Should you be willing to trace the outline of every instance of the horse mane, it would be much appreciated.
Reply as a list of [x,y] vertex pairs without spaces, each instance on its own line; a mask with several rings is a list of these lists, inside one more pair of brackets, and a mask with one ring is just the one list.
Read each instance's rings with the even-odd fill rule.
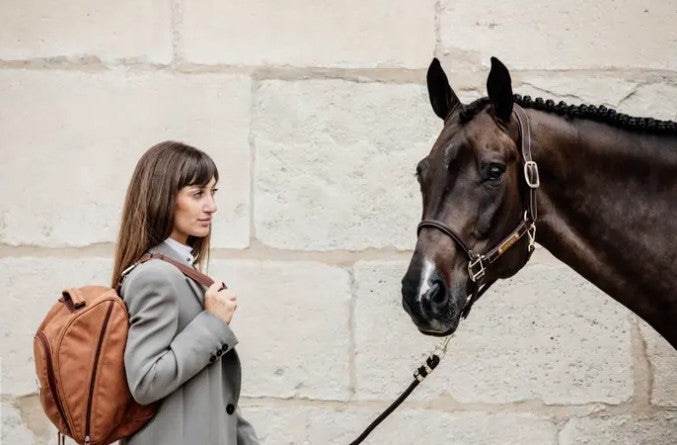
[[[604,106],[584,105],[569,105],[562,101],[556,104],[552,99],[545,100],[539,97],[533,100],[529,95],[522,97],[516,93],[513,97],[514,102],[525,108],[529,108],[573,118],[588,119],[631,131],[670,135],[677,135],[677,122],[643,117],[633,117],[626,114],[616,112],[616,110]],[[476,100],[468,105],[463,105],[460,111],[460,122],[465,124],[486,107],[490,102],[489,98],[485,97]]]

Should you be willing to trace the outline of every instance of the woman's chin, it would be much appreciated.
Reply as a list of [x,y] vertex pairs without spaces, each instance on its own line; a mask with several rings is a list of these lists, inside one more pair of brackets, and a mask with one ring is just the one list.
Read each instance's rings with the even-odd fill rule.
[[195,230],[190,234],[192,237],[199,238],[203,238],[209,235],[210,233],[210,228],[206,228],[206,229],[201,228]]

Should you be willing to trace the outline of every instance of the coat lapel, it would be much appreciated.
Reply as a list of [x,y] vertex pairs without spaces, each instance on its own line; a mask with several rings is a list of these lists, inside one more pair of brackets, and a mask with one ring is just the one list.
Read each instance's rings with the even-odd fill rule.
[[[166,243],[163,242],[149,249],[149,253],[158,253],[169,257],[174,260],[191,267],[193,267],[187,259],[182,257],[179,253]],[[204,295],[205,289],[198,283],[184,275],[185,280],[201,307],[204,307]]]

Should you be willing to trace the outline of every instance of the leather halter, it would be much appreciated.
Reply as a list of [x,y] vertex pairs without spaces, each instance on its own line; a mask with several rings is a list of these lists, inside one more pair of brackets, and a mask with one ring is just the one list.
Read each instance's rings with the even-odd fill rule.
[[483,254],[478,253],[468,247],[451,227],[440,221],[432,219],[427,219],[420,222],[417,228],[417,237],[423,228],[428,227],[436,228],[449,236],[464,253],[467,257],[469,277],[475,284],[472,294],[468,296],[462,316],[466,318],[473,304],[496,280],[485,282],[486,269],[491,265],[505,252],[525,235],[529,237],[528,253],[529,258],[534,249],[536,229],[535,224],[537,217],[536,191],[540,184],[537,163],[532,159],[531,150],[531,131],[528,117],[524,111],[518,104],[514,104],[513,109],[518,125],[520,140],[524,178],[528,188],[528,195],[525,199],[525,206],[523,219],[512,232],[494,247]]

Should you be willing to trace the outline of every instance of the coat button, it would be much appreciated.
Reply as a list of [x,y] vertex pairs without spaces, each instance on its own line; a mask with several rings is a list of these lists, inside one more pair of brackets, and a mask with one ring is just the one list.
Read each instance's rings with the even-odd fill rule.
[[209,362],[212,363],[216,360],[216,356],[212,354],[209,359]]
[[235,410],[235,408],[233,404],[228,404],[226,408],[226,411],[228,415],[232,415]]
[[220,357],[223,353],[224,352],[220,349],[219,348],[216,352],[216,355]]
[[224,344],[221,349],[223,351],[221,352],[226,352],[228,349],[229,348],[227,344]]

